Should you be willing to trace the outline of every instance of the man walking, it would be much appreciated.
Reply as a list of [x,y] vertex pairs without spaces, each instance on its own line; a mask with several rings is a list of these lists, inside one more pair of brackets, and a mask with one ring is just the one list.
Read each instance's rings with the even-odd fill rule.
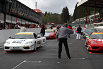
[[81,31],[82,29],[79,23],[79,27],[77,29],[77,34],[76,39],[80,39],[81,35]]
[[45,25],[42,25],[40,33],[44,36],[45,34],[45,28],[46,30]]
[[67,40],[69,34],[73,34],[73,31],[67,28],[68,25],[66,23],[63,28],[62,26],[58,31],[57,34],[57,39],[59,42],[59,47],[58,54],[58,58],[61,59],[62,46],[62,44],[64,44],[66,52],[68,58],[71,59],[71,57],[69,51]]

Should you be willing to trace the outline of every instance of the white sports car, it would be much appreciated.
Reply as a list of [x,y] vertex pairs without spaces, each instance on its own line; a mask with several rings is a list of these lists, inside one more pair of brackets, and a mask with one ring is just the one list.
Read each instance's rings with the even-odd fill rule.
[[33,32],[19,32],[21,33],[16,33],[15,35],[11,37],[7,40],[6,41],[4,44],[4,50],[7,51],[19,50],[26,51],[30,51],[34,50],[35,51],[37,47],[39,47],[46,43],[46,39],[44,36],[43,38],[41,34],[36,34]]

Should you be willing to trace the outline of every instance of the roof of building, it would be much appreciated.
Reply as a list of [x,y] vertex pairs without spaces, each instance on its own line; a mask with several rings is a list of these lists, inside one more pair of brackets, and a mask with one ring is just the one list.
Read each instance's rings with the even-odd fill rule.
[[83,6],[94,7],[99,8],[103,8],[103,0],[83,0],[77,4],[78,8],[79,6]]
[[42,13],[40,12],[42,11],[38,9],[34,9],[34,11]]

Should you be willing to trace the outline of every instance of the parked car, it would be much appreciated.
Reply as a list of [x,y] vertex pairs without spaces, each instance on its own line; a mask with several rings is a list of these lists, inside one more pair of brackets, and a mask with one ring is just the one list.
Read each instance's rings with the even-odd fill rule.
[[56,31],[54,30],[48,29],[46,30],[45,31],[45,35],[43,35],[47,38],[54,39],[56,38]]
[[100,30],[94,29],[84,29],[83,28],[82,33],[84,39],[90,38],[90,35],[94,32],[100,32]]
[[21,50],[24,51],[32,51],[32,50],[36,51],[36,48],[41,46],[46,43],[46,38],[44,37],[42,37],[42,35],[34,33],[35,32],[19,32],[21,33],[16,33],[13,37],[12,35],[9,39],[8,38],[4,44],[4,50],[7,51]]
[[90,37],[90,39],[87,39],[85,45],[86,45],[88,50],[91,51],[98,51],[103,50],[103,32],[96,32],[92,33],[92,35]]

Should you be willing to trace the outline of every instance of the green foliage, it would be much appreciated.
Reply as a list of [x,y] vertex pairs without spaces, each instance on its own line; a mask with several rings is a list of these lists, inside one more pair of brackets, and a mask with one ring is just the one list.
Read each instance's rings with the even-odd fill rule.
[[61,20],[61,15],[56,13],[46,12],[45,12],[43,16],[43,20],[42,21],[43,24],[52,23],[60,24],[64,22]]
[[61,19],[62,17],[63,22],[65,22],[65,23],[70,20],[70,17],[69,12],[67,7],[64,7],[61,14]]

